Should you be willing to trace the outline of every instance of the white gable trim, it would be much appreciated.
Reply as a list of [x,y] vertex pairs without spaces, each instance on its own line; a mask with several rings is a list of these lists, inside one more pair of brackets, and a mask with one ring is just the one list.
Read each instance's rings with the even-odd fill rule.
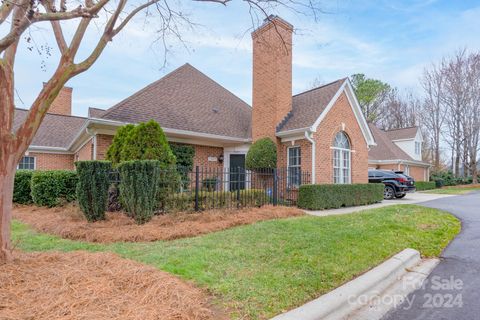
[[322,121],[328,113],[332,108],[342,93],[345,92],[350,105],[358,123],[361,129],[363,135],[368,146],[375,146],[376,144],[372,134],[369,128],[366,120],[363,114],[353,89],[349,80],[347,78],[327,106],[314,123],[311,128],[311,131],[315,132]]

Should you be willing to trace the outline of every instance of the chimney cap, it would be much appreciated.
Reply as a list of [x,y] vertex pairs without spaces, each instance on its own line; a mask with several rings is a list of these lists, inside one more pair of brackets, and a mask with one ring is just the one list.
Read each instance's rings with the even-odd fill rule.
[[275,15],[271,14],[265,18],[262,25],[252,32],[252,37],[254,37],[263,31],[269,29],[272,25],[280,26],[290,31],[293,31],[293,25],[277,15]]

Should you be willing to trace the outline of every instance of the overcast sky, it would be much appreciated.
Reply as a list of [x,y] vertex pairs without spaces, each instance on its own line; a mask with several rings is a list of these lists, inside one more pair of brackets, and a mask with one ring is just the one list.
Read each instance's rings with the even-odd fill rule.
[[[280,12],[282,17],[295,26],[293,61],[293,92],[297,93],[310,88],[315,78],[323,82],[329,82],[356,73],[365,73],[368,77],[378,78],[404,90],[412,90],[420,94],[421,90],[418,79],[425,67],[460,48],[466,47],[471,50],[480,50],[480,1],[391,0],[375,1],[364,0],[340,1],[325,1],[323,7],[327,13],[319,16],[317,23],[311,18],[287,12]],[[108,108],[183,64],[188,62],[218,82],[250,104],[252,71],[250,30],[252,25],[246,6],[237,0],[225,7],[216,4],[182,1],[182,11],[189,13],[192,20],[200,25],[193,30],[183,32],[187,48],[178,42],[172,41],[166,67],[162,67],[164,58],[162,47],[152,42],[156,39],[153,21],[145,25],[144,19],[138,19],[110,44],[96,64],[87,72],[69,81],[68,85],[73,87],[73,114],[86,116],[88,107]],[[16,63],[17,106],[27,108],[54,69],[58,60],[58,52],[48,35],[51,33],[48,24],[30,31],[34,44],[22,44]],[[81,53],[85,54],[94,43],[97,30],[94,25],[87,36],[87,42]],[[41,47],[48,43],[52,48],[49,56]],[[72,34],[73,26],[68,23],[65,27],[67,36]]]

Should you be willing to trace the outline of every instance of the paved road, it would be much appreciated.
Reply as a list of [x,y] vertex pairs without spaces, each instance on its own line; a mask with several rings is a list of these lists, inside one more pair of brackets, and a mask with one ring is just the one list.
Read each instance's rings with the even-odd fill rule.
[[[386,315],[383,320],[445,319],[460,320],[469,320],[480,319],[480,193],[471,193],[471,194],[434,200],[420,204],[430,207],[446,210],[456,215],[462,222],[462,231],[449,245],[441,256],[442,260],[427,279],[424,287],[410,294],[404,303]],[[410,309],[408,300],[412,302]]]

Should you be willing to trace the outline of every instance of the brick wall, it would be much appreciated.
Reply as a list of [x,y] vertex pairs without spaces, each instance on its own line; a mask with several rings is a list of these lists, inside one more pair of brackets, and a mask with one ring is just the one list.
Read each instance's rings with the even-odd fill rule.
[[194,161],[194,168],[197,166],[202,167],[206,167],[216,169],[222,169],[224,164],[217,161],[213,162],[214,161],[208,161],[208,157],[216,157],[218,160],[218,156],[223,155],[223,147],[214,147],[208,146],[194,145],[195,150]]
[[292,103],[292,26],[277,17],[271,22],[264,25],[252,33],[253,47],[253,81],[252,104],[253,108],[252,113],[252,136],[254,141],[264,137],[270,137],[275,141],[276,126],[282,121],[291,109]]
[[74,155],[68,154],[55,154],[47,153],[29,152],[28,156],[35,156],[36,170],[61,170],[59,169],[74,170]]
[[108,148],[112,142],[113,138],[113,136],[112,135],[98,134],[96,136],[96,160],[105,160]]
[[79,161],[92,160],[93,158],[93,138],[92,138],[81,148],[78,151],[75,155],[75,161]]
[[[366,141],[349,103],[347,96],[343,93],[337,100],[332,108],[327,114],[320,124],[314,136],[316,143],[316,158],[315,162],[316,168],[316,183],[333,183],[333,150],[331,149],[335,135],[340,131],[344,131],[349,137],[352,151],[351,156],[351,183],[368,183],[368,150]],[[341,127],[343,122],[344,128]]]
[[60,91],[58,95],[52,103],[50,107],[48,112],[51,113],[66,115],[71,115],[72,97],[72,90],[74,90],[70,87],[63,87]]

